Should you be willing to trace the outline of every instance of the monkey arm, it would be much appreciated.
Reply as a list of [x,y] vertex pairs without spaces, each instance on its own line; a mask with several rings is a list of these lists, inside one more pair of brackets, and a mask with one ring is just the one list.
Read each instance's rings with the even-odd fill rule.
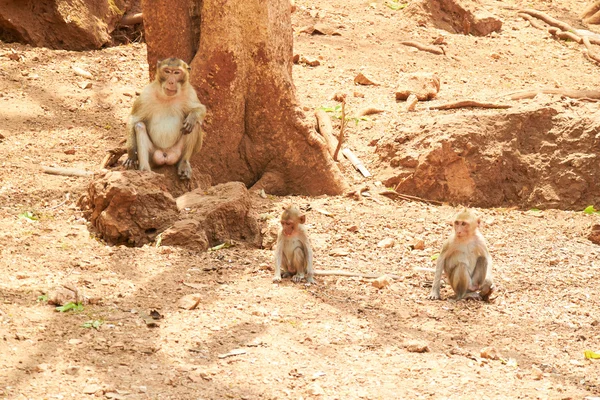
[[306,249],[306,269],[307,277],[306,279],[308,284],[314,283],[314,277],[313,279],[314,274],[313,265],[313,253],[312,246],[308,237],[306,236],[305,235]]
[[188,112],[188,114],[183,123],[182,128],[183,133],[187,134],[191,133],[197,122],[201,125],[203,121],[207,111],[206,107],[202,104],[197,99],[190,105],[192,106]]
[[276,249],[275,250],[275,270],[273,280],[273,282],[280,282],[281,280],[281,269],[283,254],[283,243],[284,241],[281,232],[278,236]]
[[443,273],[445,261],[447,257],[447,253],[448,243],[446,242],[443,247],[441,252],[437,260],[434,278],[432,286],[428,299],[436,300],[440,299],[440,292],[441,278]]

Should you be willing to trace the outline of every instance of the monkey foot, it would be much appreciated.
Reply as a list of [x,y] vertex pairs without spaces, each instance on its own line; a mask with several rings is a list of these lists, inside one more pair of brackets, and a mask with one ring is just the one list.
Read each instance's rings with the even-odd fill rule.
[[480,292],[481,299],[486,302],[490,302],[490,297],[495,291],[495,287],[493,284],[484,294],[483,290],[482,292]]
[[293,276],[292,279],[293,282],[297,283],[301,282],[304,278],[304,275],[302,274],[297,274]]
[[187,161],[183,160],[179,163],[178,168],[178,174],[179,178],[183,180],[187,180],[191,179],[192,173],[191,164]]

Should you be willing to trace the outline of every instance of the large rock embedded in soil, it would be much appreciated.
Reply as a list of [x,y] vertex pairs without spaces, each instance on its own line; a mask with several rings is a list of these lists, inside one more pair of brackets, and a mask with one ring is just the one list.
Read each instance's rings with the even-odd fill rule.
[[262,241],[256,215],[252,210],[249,192],[241,182],[232,182],[207,188],[198,188],[175,199],[171,193],[181,190],[179,182],[174,183],[169,174],[165,175],[139,171],[110,171],[91,182],[88,188],[88,193],[80,198],[80,205],[86,216],[102,238],[111,244],[124,244],[140,246],[153,241],[162,233],[162,243],[166,245],[179,245],[189,247],[202,251],[209,247],[230,240],[245,241],[254,246],[260,246]]
[[600,145],[600,112],[574,112],[559,107],[533,105],[507,111],[461,111],[437,112],[427,121],[403,126],[379,141],[376,152],[389,167],[380,174],[386,186],[397,186],[399,192],[429,199],[482,207],[508,206],[571,209],[580,210],[591,204],[596,204],[600,194],[600,164],[597,151]]
[[30,44],[34,46],[58,49],[76,50],[97,49],[110,42],[112,32],[125,11],[129,9],[132,0],[93,0],[79,1],[57,0],[21,0],[0,2],[0,41],[13,41]]
[[180,219],[162,234],[162,243],[166,245],[178,245],[205,250],[210,247],[232,240],[239,240],[260,248],[262,240],[257,217],[252,209],[250,195],[244,184],[240,182],[230,182],[217,185],[206,190],[200,189],[184,194],[177,199],[177,206],[181,213]]

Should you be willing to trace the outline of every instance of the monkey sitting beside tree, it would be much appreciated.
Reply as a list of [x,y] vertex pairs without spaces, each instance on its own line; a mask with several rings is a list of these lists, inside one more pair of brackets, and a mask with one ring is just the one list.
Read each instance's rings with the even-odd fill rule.
[[492,278],[492,261],[484,237],[479,231],[480,220],[470,211],[465,208],[455,216],[453,224],[453,232],[448,240],[444,244],[437,260],[434,282],[428,299],[440,299],[440,282],[443,271],[455,294],[455,299],[459,300],[465,298],[483,299],[487,302],[494,289]]
[[150,171],[152,166],[173,165],[177,164],[178,175],[182,179],[190,179],[192,174],[191,166],[189,160],[194,153],[201,149],[203,138],[201,125],[206,114],[206,107],[200,102],[194,89],[189,81],[189,73],[190,67],[182,60],[175,58],[170,58],[158,62],[155,80],[146,86],[134,103],[127,124],[128,135],[127,146],[128,157],[124,164],[128,168],[133,168],[137,166],[139,170]]

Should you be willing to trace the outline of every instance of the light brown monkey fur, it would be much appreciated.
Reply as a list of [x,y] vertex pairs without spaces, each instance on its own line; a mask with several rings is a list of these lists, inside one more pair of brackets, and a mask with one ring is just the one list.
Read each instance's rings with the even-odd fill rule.
[[282,278],[291,277],[294,282],[299,282],[305,279],[307,284],[314,284],[313,259],[313,253],[311,244],[304,225],[306,218],[295,205],[286,208],[283,212],[280,219],[281,229],[279,230],[275,252],[275,271],[273,279],[274,282],[280,282]]
[[150,171],[152,167],[164,165],[177,165],[178,176],[182,179],[190,179],[192,174],[191,166],[189,161],[192,155],[202,147],[203,133],[201,125],[206,114],[206,107],[200,102],[194,89],[189,81],[189,72],[190,68],[184,61],[174,58],[170,58],[158,62],[155,80],[145,87],[134,103],[127,124],[128,135],[127,146],[128,157],[124,164],[128,169],[138,167],[139,170]]
[[432,289],[428,297],[430,299],[440,299],[440,282],[443,272],[454,291],[456,300],[467,298],[480,298],[489,302],[489,297],[494,290],[492,278],[492,262],[485,239],[479,230],[480,220],[470,211],[465,208],[454,217],[453,224],[453,232],[448,240],[444,244],[438,258],[435,273]]

